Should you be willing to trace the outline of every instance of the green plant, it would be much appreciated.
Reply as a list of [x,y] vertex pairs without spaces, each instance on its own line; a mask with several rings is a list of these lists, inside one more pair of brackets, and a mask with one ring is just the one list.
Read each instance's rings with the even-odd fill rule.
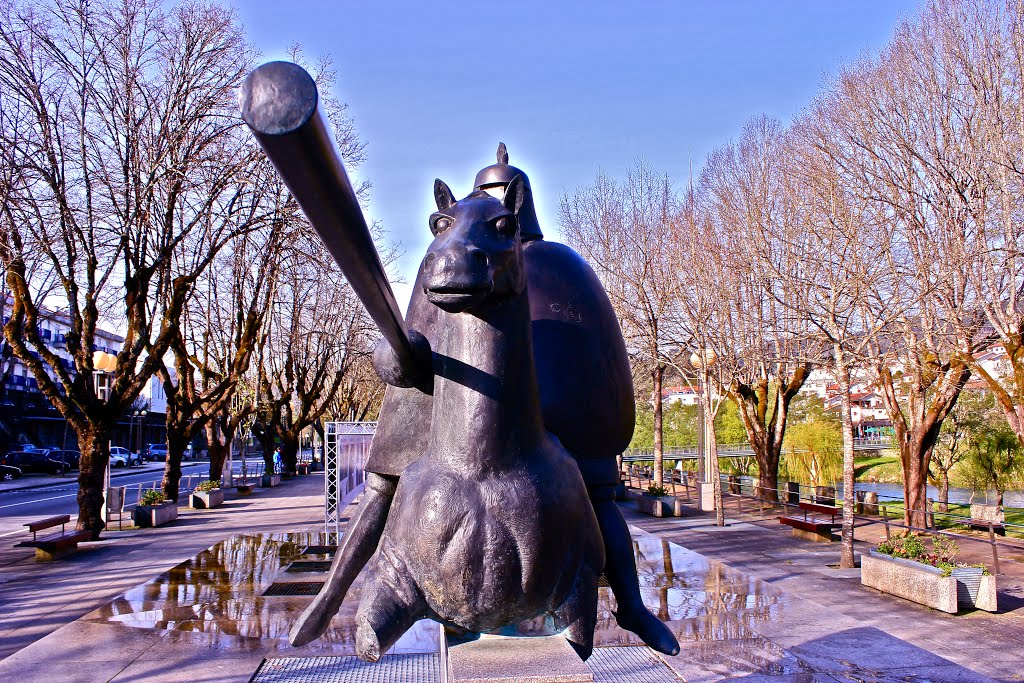
[[662,486],[652,485],[645,491],[645,495],[653,497],[658,498],[668,495],[668,490]]
[[148,489],[144,491],[139,500],[139,505],[155,505],[163,502],[165,498],[163,493],[160,490]]
[[930,553],[922,540],[911,532],[907,532],[893,534],[888,540],[882,543],[875,549],[879,552],[894,557],[911,560],[941,569],[943,576],[949,576],[953,569],[960,567],[980,567],[988,571],[983,565],[969,565],[957,562],[954,557],[960,551],[955,540],[947,536],[937,535],[931,536],[932,548]]
[[196,486],[195,490],[201,492],[208,492],[220,488],[220,482],[216,480],[207,480],[200,483]]

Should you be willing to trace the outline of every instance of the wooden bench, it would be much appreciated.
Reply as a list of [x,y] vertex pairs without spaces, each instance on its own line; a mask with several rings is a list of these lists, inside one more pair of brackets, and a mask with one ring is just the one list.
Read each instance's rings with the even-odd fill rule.
[[[31,540],[24,541],[16,544],[15,547],[34,547],[36,551],[36,560],[41,561],[51,561],[67,555],[75,551],[79,542],[89,540],[93,534],[87,530],[66,530],[65,526],[70,520],[70,515],[60,515],[24,524],[33,535]],[[61,532],[52,533],[42,537],[37,536],[38,531],[61,526]]]
[[1005,514],[1003,508],[998,506],[985,504],[970,504],[971,519],[960,522],[971,529],[979,529],[985,531],[989,531],[996,535],[1005,536]]
[[[834,542],[833,530],[841,526],[836,521],[836,515],[839,511],[837,507],[808,502],[801,502],[797,505],[803,513],[803,517],[784,516],[779,519],[780,523],[789,526],[793,529],[793,536],[817,542]],[[828,515],[831,519],[826,522],[817,519],[814,515]]]

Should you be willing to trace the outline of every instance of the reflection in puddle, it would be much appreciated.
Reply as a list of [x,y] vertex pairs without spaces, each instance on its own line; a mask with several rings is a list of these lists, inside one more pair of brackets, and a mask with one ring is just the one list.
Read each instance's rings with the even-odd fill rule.
[[[286,570],[295,561],[331,560],[330,555],[302,554],[310,546],[335,544],[338,539],[315,533],[234,535],[169,571],[129,591],[93,614],[99,620],[138,628],[204,635],[207,640],[255,639],[277,649],[288,649],[287,632],[312,597],[261,597],[270,583],[321,579],[326,575],[308,572],[290,573]],[[670,625],[681,641],[728,641],[752,638],[752,626],[777,617],[783,605],[779,594],[762,583],[675,544],[635,530],[634,547],[643,598],[652,612]],[[307,647],[335,654],[354,653],[355,617],[361,581],[357,581],[338,615],[322,639]],[[614,620],[615,600],[609,588],[600,588],[596,645],[641,644],[637,636],[618,628]],[[422,620],[399,641],[394,652],[429,652],[438,650],[437,626]],[[536,618],[511,630],[523,635],[540,635],[560,631],[560,625]]]

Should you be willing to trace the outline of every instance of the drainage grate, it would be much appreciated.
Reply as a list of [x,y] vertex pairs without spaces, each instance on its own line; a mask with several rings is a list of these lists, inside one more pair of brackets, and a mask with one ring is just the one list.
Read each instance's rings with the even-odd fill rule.
[[645,646],[613,647],[595,648],[587,663],[594,674],[594,683],[678,683],[682,681],[669,667]]
[[386,655],[378,663],[366,663],[353,656],[295,658],[272,658],[264,660],[249,683],[438,683],[440,679],[438,653],[423,654],[406,654]]
[[316,596],[324,585],[322,581],[315,582],[274,582],[264,591],[263,596]]
[[337,549],[337,545],[309,545],[299,554],[306,555],[323,555],[334,554]]
[[286,571],[288,573],[304,573],[325,572],[329,571],[332,563],[329,561],[295,561],[290,564]]

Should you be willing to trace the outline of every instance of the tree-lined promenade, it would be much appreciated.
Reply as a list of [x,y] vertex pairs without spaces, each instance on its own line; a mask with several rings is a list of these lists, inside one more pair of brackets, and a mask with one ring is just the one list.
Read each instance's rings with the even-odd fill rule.
[[[790,405],[813,367],[826,367],[840,386],[844,490],[854,490],[851,389],[855,373],[867,372],[893,426],[902,466],[907,523],[924,528],[927,481],[940,432],[970,378],[980,378],[996,402],[1019,450],[1024,442],[1024,189],[1024,6],[1015,0],[977,3],[940,0],[926,3],[918,15],[899,25],[886,49],[847,65],[790,125],[761,116],[750,120],[733,140],[710,154],[701,172],[677,192],[668,177],[639,162],[622,181],[600,174],[594,184],[563,198],[560,222],[570,242],[594,265],[616,304],[641,378],[654,400],[655,477],[661,477],[661,389],[666,372],[714,390],[698,392],[707,421],[712,421],[724,396],[734,400],[756,454],[760,485],[773,496]],[[853,496],[844,501],[843,564],[852,567]],[[1001,348],[1008,371],[997,375],[981,365],[980,354]]]
[[[169,450],[163,484],[165,496],[177,500],[182,453],[195,435],[205,432],[211,453],[210,478],[219,479],[230,442],[254,416],[281,442],[286,468],[294,469],[299,434],[325,413],[359,419],[379,400],[380,387],[364,369],[372,341],[364,314],[323,247],[241,123],[237,109],[237,86],[257,62],[232,9],[202,0],[171,3],[154,0],[3,0],[0,4],[0,216],[5,293],[14,302],[3,337],[74,432],[81,452],[78,526],[98,534],[111,433],[154,376],[160,379],[167,397],[166,422]],[[342,103],[328,99],[323,104],[347,164],[358,166],[364,150]],[[113,368],[100,383],[94,357],[97,329],[102,325],[123,331],[125,340]],[[65,344],[73,362],[65,365],[39,332],[47,309],[56,309],[71,321]],[[311,67],[329,93],[333,75],[329,62]]]
[[[1018,0],[931,2],[898,28],[886,49],[848,65],[788,124],[758,116],[708,157],[698,174],[677,183],[640,162],[621,180],[604,175],[562,200],[558,217],[565,237],[599,272],[617,310],[631,353],[641,402],[653,395],[652,436],[660,478],[665,379],[678,378],[699,387],[712,470],[716,469],[715,420],[732,403],[755,454],[761,487],[774,496],[787,429],[798,393],[813,369],[827,368],[839,385],[844,485],[853,489],[851,386],[866,374],[884,402],[900,454],[908,521],[922,527],[928,474],[949,475],[957,446],[943,437],[968,381],[983,381],[1019,451],[1024,441],[1024,261],[1021,224],[1024,123],[1024,10]],[[238,118],[237,85],[258,61],[233,12],[213,2],[139,0],[0,0],[0,262],[13,308],[4,338],[75,433],[82,453],[78,525],[98,533],[110,433],[155,376],[167,394],[168,459],[162,488],[176,499],[182,452],[201,433],[211,448],[210,478],[219,478],[229,444],[254,422],[268,456],[279,442],[287,469],[294,468],[300,433],[324,418],[361,419],[374,414],[383,390],[367,360],[375,335],[358,301]],[[342,101],[322,102],[348,167],[361,163],[365,151]],[[125,340],[111,373],[100,383],[93,353],[100,325],[123,331]],[[70,320],[67,366],[39,332],[45,310],[57,309]],[[1006,373],[992,373],[978,360],[982,351],[1005,353]],[[310,66],[324,93],[330,93],[334,72],[326,60]],[[843,561],[852,563],[852,497],[847,497]]]

